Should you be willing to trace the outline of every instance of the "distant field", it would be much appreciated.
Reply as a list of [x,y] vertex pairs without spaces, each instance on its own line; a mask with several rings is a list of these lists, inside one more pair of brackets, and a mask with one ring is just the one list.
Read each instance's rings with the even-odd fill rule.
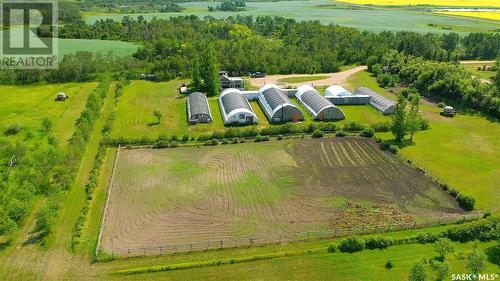
[[78,51],[86,51],[90,52],[99,53],[106,55],[111,52],[115,56],[127,56],[132,54],[138,49],[138,45],[133,43],[127,42],[104,40],[75,39],[59,39],[59,55],[63,56],[70,53],[74,53]]
[[[200,17],[211,16],[217,18],[226,18],[230,16],[278,16],[292,18],[298,21],[317,20],[326,24],[332,23],[375,32],[408,30],[421,33],[434,32],[441,33],[453,31],[461,33],[476,32],[486,32],[499,29],[500,24],[484,22],[466,18],[445,16],[428,12],[406,11],[402,9],[392,9],[354,6],[349,4],[324,0],[312,0],[308,1],[301,0],[297,1],[259,2],[247,2],[246,11],[236,12],[208,12],[207,7],[213,6],[215,2],[193,2],[179,3],[187,9],[179,13],[154,13],[142,14],[148,20],[155,18],[166,18],[178,16],[193,15]],[[125,16],[137,17],[141,14],[119,14],[97,15],[87,14],[84,21],[92,23],[98,20],[110,18],[119,21]],[[487,3],[498,2],[491,0]],[[457,0],[453,2],[463,2]]]
[[[156,83],[144,81],[132,81],[130,85],[125,88],[123,95],[120,99],[117,112],[117,116],[111,137],[123,137],[139,139],[144,136],[155,138],[162,134],[169,136],[174,134],[180,137],[186,134],[193,136],[197,136],[217,131],[221,131],[225,130],[217,98],[209,98],[209,103],[213,117],[213,123],[205,124],[188,125],[187,120],[186,95],[179,95],[177,90],[182,81],[176,80],[173,81]],[[388,121],[389,117],[383,115],[368,105],[360,106],[340,106],[347,115],[345,120],[336,122],[339,126],[345,123],[353,121],[368,125],[381,122]],[[270,125],[257,102],[251,102],[251,106],[256,113],[259,120],[259,125],[253,125],[258,128],[269,127]],[[160,124],[156,124],[156,119],[153,114],[153,110],[160,110],[163,116]],[[304,111],[305,116],[309,116],[307,112]],[[304,122],[314,122],[310,120]]]
[[442,14],[458,16],[469,17],[487,19],[495,20],[500,21],[500,12],[463,12],[455,11],[453,12],[438,12],[436,13]]
[[[29,130],[36,136],[41,127],[41,122],[43,118],[48,118],[54,122],[54,134],[63,145],[70,137],[74,130],[74,124],[83,109],[88,96],[95,87],[97,83],[89,83],[83,84],[71,83],[69,84],[58,84],[27,86],[0,86],[0,98],[2,102],[0,104],[0,126],[2,137],[5,127],[14,124],[20,124],[23,129],[15,138],[22,139]],[[55,102],[54,99],[58,92],[64,92],[71,97],[67,101],[61,102]]]
[[315,75],[317,76],[299,77],[290,77],[279,79],[278,82],[285,83],[299,83],[303,82],[321,80],[326,79],[330,76]]
[[[500,176],[500,138],[500,121],[493,118],[484,116],[479,113],[459,113],[454,119],[441,117],[438,113],[442,110],[435,105],[425,103],[421,107],[424,117],[430,121],[430,129],[416,134],[415,139],[415,145],[409,146],[402,149],[402,155],[423,167],[436,177],[456,188],[465,194],[473,196],[476,200],[478,208],[499,211],[500,207],[497,203],[500,201],[500,195],[497,189]],[[348,81],[351,89],[360,86],[365,85],[390,98],[395,100],[395,95],[379,87],[375,79],[367,72],[359,72],[351,77]],[[386,138],[392,138],[392,134],[381,134]]]
[[122,150],[120,154],[105,222],[102,246],[105,251],[126,253],[127,248],[154,247],[164,245],[195,243],[242,237],[261,237],[266,235],[361,225],[415,222],[423,218],[441,218],[461,214],[455,201],[439,187],[416,170],[412,170],[396,157],[380,150],[373,140],[361,138],[333,138],[320,140],[312,139],[290,140],[278,142],[223,145],[212,147],[165,149],[161,150],[143,149]]
[[344,2],[356,4],[369,5],[382,5],[387,6],[410,5],[423,5],[446,6],[453,6],[476,7],[500,7],[500,2],[496,0],[441,0],[386,0],[342,0],[338,2]]

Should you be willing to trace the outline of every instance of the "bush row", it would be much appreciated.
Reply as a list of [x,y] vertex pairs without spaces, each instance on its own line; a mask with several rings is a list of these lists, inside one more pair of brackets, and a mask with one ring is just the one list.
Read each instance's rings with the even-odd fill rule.
[[424,232],[408,237],[392,239],[381,237],[369,237],[365,239],[362,239],[355,236],[348,237],[341,241],[340,241],[338,245],[330,244],[328,248],[328,252],[336,252],[338,249],[340,252],[351,253],[358,252],[367,249],[384,249],[393,245],[412,244],[417,243],[421,244],[434,243],[440,238],[447,238],[452,241],[459,242],[467,242],[477,240],[484,242],[488,241],[492,241],[500,239],[500,234],[498,231],[498,227],[500,227],[500,220],[497,218],[484,218],[479,220],[455,225],[441,232],[436,233]]
[[[76,122],[76,126],[75,131],[70,139],[64,159],[58,166],[60,170],[56,178],[61,190],[68,190],[71,186],[73,182],[84,153],[86,145],[94,128],[95,124],[101,113],[109,88],[109,80],[105,78],[100,81],[95,89],[88,97],[84,108]],[[52,225],[55,219],[59,207],[59,203],[52,202],[58,200],[51,199],[45,208],[37,215],[37,230],[44,235],[39,237],[41,240],[50,233]]]

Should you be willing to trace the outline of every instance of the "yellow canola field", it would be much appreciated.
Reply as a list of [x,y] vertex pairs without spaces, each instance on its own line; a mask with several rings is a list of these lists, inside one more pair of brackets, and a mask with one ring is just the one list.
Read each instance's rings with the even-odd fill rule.
[[468,17],[479,18],[494,20],[500,21],[500,12],[437,12],[441,14],[451,15]]
[[386,5],[424,5],[447,6],[475,7],[500,7],[500,0],[438,0],[341,0],[344,2],[355,4]]

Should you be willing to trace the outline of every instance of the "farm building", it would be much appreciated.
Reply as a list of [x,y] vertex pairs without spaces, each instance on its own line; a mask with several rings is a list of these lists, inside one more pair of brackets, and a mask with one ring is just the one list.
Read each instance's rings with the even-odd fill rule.
[[227,89],[234,88],[242,90],[244,90],[244,82],[243,78],[239,77],[231,77],[229,76],[227,71],[222,71],[219,73],[220,83],[221,89]]
[[370,96],[370,104],[385,115],[388,115],[393,113],[396,105],[396,103],[386,98],[366,87],[361,87],[355,90],[355,94],[366,95]]
[[198,92],[194,92],[188,96],[187,102],[188,116],[188,121],[190,124],[203,123],[208,123],[212,121],[212,117],[209,105],[208,100],[205,94]]
[[260,94],[258,99],[259,103],[270,122],[273,123],[287,122],[291,121],[296,122],[304,120],[304,116],[300,110],[279,87],[273,84],[269,84],[264,86],[259,90]]
[[255,113],[251,107],[247,99],[243,95],[241,91],[237,89],[226,89],[220,94],[219,99],[219,103],[224,122],[224,124],[229,125],[234,125],[253,124],[258,122],[258,119]]
[[341,109],[337,107],[324,97],[315,89],[308,85],[303,85],[298,88],[295,95],[298,100],[313,116],[315,120],[340,120],[345,119],[345,115]]
[[370,96],[364,95],[353,94],[341,86],[337,85],[332,85],[326,89],[325,96],[328,100],[334,104],[348,105],[365,104],[369,103]]

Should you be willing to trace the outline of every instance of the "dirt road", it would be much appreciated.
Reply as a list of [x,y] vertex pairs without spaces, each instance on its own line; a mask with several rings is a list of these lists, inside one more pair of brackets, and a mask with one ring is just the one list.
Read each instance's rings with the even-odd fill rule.
[[[252,85],[256,87],[261,87],[267,84],[277,84],[295,86],[305,85],[324,86],[329,86],[335,84],[344,84],[349,77],[354,74],[360,71],[367,69],[367,66],[358,66],[351,69],[344,71],[335,73],[317,74],[301,74],[279,75],[273,75],[267,76],[263,78],[251,78],[250,80]],[[319,80],[302,82],[298,83],[283,83],[279,82],[280,79],[292,77],[307,77],[310,76],[328,76],[328,78]]]

